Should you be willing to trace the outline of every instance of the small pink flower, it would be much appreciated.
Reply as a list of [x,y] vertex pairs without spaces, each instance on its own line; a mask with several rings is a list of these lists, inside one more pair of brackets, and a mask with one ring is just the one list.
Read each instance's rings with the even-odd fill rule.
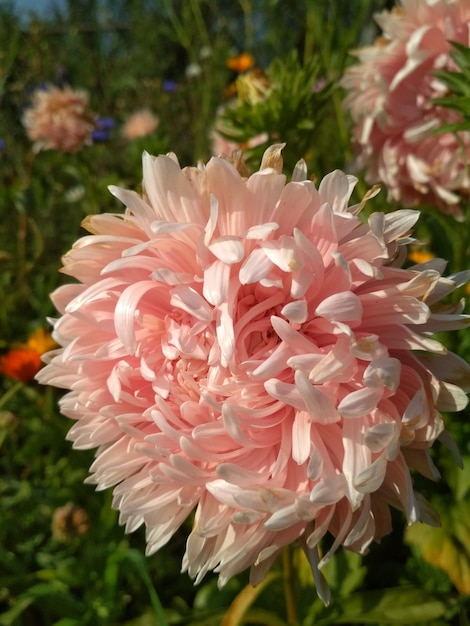
[[158,128],[159,122],[158,117],[157,119],[149,109],[143,109],[133,113],[126,121],[122,128],[122,134],[125,138],[130,140],[146,136],[153,133]]
[[[253,584],[262,579],[284,545],[299,539],[310,560],[321,596],[329,599],[319,571],[341,544],[360,553],[391,530],[390,506],[404,510],[409,522],[434,520],[429,504],[414,491],[409,466],[434,480],[439,474],[427,450],[438,436],[446,440],[440,410],[460,410],[468,401],[461,387],[469,388],[470,367],[430,336],[435,332],[469,325],[459,305],[442,309],[439,301],[467,276],[440,278],[445,263],[437,259],[403,270],[409,233],[419,214],[410,210],[371,215],[365,224],[357,217],[364,204],[348,205],[356,179],[337,170],[324,178],[317,190],[300,160],[289,183],[282,173],[281,145],[266,150],[260,170],[245,179],[227,159],[213,157],[206,165],[181,169],[174,155],[143,158],[143,196],[117,187],[109,190],[127,206],[125,213],[88,216],[83,225],[93,234],[80,238],[64,259],[63,272],[78,281],[61,287],[52,296],[61,315],[54,325],[54,338],[63,347],[48,354],[46,367],[37,375],[41,382],[70,390],[61,400],[61,411],[76,422],[68,434],[77,449],[97,448],[89,480],[100,489],[114,487],[114,503],[128,532],[145,524],[149,555],[165,545],[194,510],[195,516],[183,559],[183,568],[199,581],[209,569],[218,572],[220,585],[249,566]],[[328,531],[336,540],[320,561],[317,546]]]
[[433,134],[442,124],[462,121],[456,112],[436,106],[430,100],[447,94],[446,85],[434,76],[433,71],[454,68],[450,55],[450,40],[469,45],[470,3],[466,0],[402,0],[401,5],[391,12],[383,11],[375,17],[384,34],[371,46],[355,51],[360,63],[347,70],[342,83],[349,93],[345,101],[355,123],[354,139],[358,152],[358,166],[366,168],[367,180],[371,182],[382,181],[388,187],[389,198],[406,205],[431,204],[456,217],[460,215],[458,205],[461,194],[468,195],[470,188],[468,165],[470,154],[470,133],[460,133],[458,138],[451,133]]
[[46,89],[38,89],[33,95],[31,107],[26,110],[23,120],[29,139],[34,142],[34,150],[52,149],[64,152],[75,152],[91,141],[91,134],[94,128],[94,118],[88,109],[89,98],[87,92],[74,90],[69,87],[60,88],[51,86]]

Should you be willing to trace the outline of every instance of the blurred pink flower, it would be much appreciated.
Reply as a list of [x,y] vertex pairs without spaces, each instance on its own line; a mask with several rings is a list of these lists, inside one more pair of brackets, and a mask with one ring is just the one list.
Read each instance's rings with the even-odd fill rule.
[[[70,390],[61,400],[61,412],[77,421],[68,434],[77,449],[98,448],[88,481],[101,489],[114,487],[114,503],[128,532],[145,524],[149,555],[165,544],[195,509],[193,528],[188,539],[182,567],[199,581],[209,569],[219,573],[219,584],[250,566],[252,583],[261,580],[283,547],[299,538],[310,560],[320,595],[329,600],[319,570],[341,544],[360,553],[391,530],[390,506],[404,510],[409,522],[436,520],[426,500],[414,492],[408,465],[434,480],[439,474],[427,451],[436,437],[447,438],[439,411],[463,409],[470,382],[470,367],[431,337],[432,332],[468,325],[459,305],[442,309],[439,301],[467,276],[440,278],[445,262],[436,259],[409,269],[400,268],[418,212],[408,210],[372,215],[365,224],[357,217],[364,203],[348,206],[356,179],[337,170],[325,177],[317,190],[300,160],[289,183],[282,173],[281,145],[266,150],[260,170],[245,179],[227,159],[213,157],[206,165],[181,169],[174,155],[143,158],[143,196],[114,186],[109,190],[127,206],[126,213],[88,216],[83,225],[92,234],[79,239],[64,259],[63,271],[78,281],[55,290],[52,300],[62,316],[54,324],[54,338],[63,347],[48,354],[46,367],[37,375],[41,382]],[[328,531],[337,539],[319,562],[317,544]]]
[[88,109],[89,96],[86,92],[74,90],[68,86],[61,88],[51,86],[46,89],[39,89],[34,92],[31,105],[26,111],[23,118],[23,122],[30,140],[34,142],[35,152],[44,149],[52,149],[64,152],[73,152],[78,150],[85,144],[91,142],[91,134],[94,128],[94,117]]
[[458,113],[434,105],[430,100],[447,94],[446,86],[432,74],[435,70],[455,69],[449,54],[451,47],[449,40],[468,45],[469,40],[470,4],[467,0],[402,0],[401,5],[390,12],[384,10],[375,17],[384,34],[374,45],[355,51],[360,63],[346,71],[342,84],[349,92],[346,102],[355,124],[354,138],[358,152],[358,166],[366,168],[368,182],[382,181],[388,188],[389,198],[406,205],[421,204],[437,205],[442,211],[458,217],[460,194],[468,194],[470,190],[468,163],[470,155],[470,133],[460,133],[459,138],[450,133],[433,134],[443,123],[461,121]]
[[142,109],[135,112],[127,119],[122,128],[122,134],[125,138],[130,140],[146,136],[153,133],[158,128],[159,122],[158,117],[157,119],[149,109]]

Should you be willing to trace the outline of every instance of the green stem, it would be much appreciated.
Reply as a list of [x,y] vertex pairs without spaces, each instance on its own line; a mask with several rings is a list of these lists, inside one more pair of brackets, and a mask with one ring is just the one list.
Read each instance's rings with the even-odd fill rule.
[[100,207],[96,197],[94,184],[95,180],[91,175],[88,163],[83,161],[81,155],[77,154],[77,165],[80,176],[81,182],[85,190],[85,200],[84,205],[85,213],[88,215],[96,214],[100,212]]
[[190,46],[190,38],[185,31],[184,27],[182,23],[178,18],[175,13],[171,0],[163,0],[163,3],[167,11],[168,16],[173,28],[176,35],[176,39],[187,51]]
[[244,16],[244,50],[251,50],[253,46],[254,37],[253,20],[253,8],[251,0],[239,0],[239,3],[242,9]]
[[313,55],[314,50],[315,34],[315,22],[316,12],[314,8],[311,3],[308,3],[306,11],[306,21],[305,28],[306,32],[305,35],[304,48],[303,61],[305,66],[309,62]]
[[293,562],[292,546],[288,545],[282,551],[284,592],[286,605],[287,620],[288,626],[295,626],[298,624],[295,594],[295,584]]
[[[198,123],[195,127],[194,146],[194,162],[207,157],[207,129],[210,124],[211,118],[211,106],[213,90],[213,80],[212,71],[207,71],[207,66],[202,79],[198,77],[198,99],[196,106]],[[201,10],[198,0],[196,0],[191,3],[192,18],[197,26],[199,35],[204,45],[210,46],[210,37]]]
[[16,274],[16,276],[18,293],[24,293],[26,283],[25,279],[26,273],[26,245],[27,219],[23,207],[18,209],[18,219],[17,242]]
[[459,222],[450,216],[437,209],[430,207],[421,207],[422,212],[427,211],[432,215],[438,225],[444,232],[449,242],[452,246],[452,250],[449,250],[449,266],[448,271],[455,273],[468,268],[468,251],[470,243],[470,207],[464,207],[464,222]]
[[201,39],[203,45],[209,46],[211,42],[211,38],[201,11],[201,5],[199,0],[193,0],[190,7],[192,16],[197,27],[198,34]]
[[454,258],[454,264],[453,271],[457,272],[469,269],[470,235],[470,206],[463,206],[464,216],[464,222],[460,224],[461,230],[456,242],[456,252]]
[[0,409],[2,409],[8,402],[23,386],[23,382],[21,381],[17,381],[1,396],[0,401]]

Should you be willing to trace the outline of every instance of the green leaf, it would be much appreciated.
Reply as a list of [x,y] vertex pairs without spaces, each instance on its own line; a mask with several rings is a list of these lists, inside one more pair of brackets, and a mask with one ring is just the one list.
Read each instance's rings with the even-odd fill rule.
[[459,501],[464,500],[470,492],[470,456],[463,456],[462,459],[463,467],[461,468],[454,466],[455,470],[454,477],[455,475],[455,481],[453,486],[453,490],[455,498]]
[[152,610],[146,612],[142,615],[134,619],[125,622],[122,626],[160,626],[160,625]]
[[153,610],[157,619],[159,626],[168,626],[168,624],[165,613],[157,593],[156,592],[149,575],[144,555],[136,549],[130,549],[125,552],[123,560],[127,560],[131,564],[132,564],[140,576],[148,592]]
[[0,626],[13,626],[16,622],[17,618],[33,603],[33,599],[31,597],[27,597],[23,596],[16,601],[12,608],[5,612],[0,616]]
[[70,617],[74,617],[78,618],[83,614],[84,610],[83,604],[75,599],[67,587],[58,581],[44,583],[38,583],[28,588],[16,601],[13,607],[0,617],[0,626],[9,626],[15,624],[18,617],[31,605],[37,603],[43,612],[44,608],[57,616]]
[[449,132],[456,133],[470,130],[470,49],[466,46],[464,46],[455,42],[451,42],[453,46],[450,54],[458,69],[457,71],[449,70],[436,71],[433,74],[447,86],[449,93],[444,97],[433,99],[432,102],[438,106],[451,109],[461,114],[462,118],[460,121],[450,124],[445,124],[434,132],[437,133]]
[[446,572],[459,592],[465,595],[470,594],[470,501],[461,501],[449,507],[449,503],[445,506],[438,507],[441,512],[441,528],[434,528],[418,523],[408,528],[404,536],[407,543],[419,549],[423,559],[432,565],[440,568]]
[[332,558],[324,569],[325,576],[332,590],[332,596],[345,596],[350,594],[360,586],[366,576],[367,570],[365,566],[362,566],[362,558],[359,554],[340,549]]
[[252,608],[247,612],[245,621],[250,624],[255,624],[258,626],[288,626],[288,624],[276,614],[271,611],[268,611],[264,609]]
[[315,626],[320,626],[334,624],[372,624],[395,625],[417,624],[427,622],[443,617],[451,604],[450,600],[446,597],[441,598],[434,594],[430,594],[416,588],[401,587],[381,590],[359,592],[341,600],[341,603],[334,603],[316,616]]
[[219,589],[216,578],[213,578],[199,588],[193,603],[193,607],[199,611],[205,611],[218,609],[230,605],[236,595],[240,592],[244,585],[238,577],[230,579],[222,589]]

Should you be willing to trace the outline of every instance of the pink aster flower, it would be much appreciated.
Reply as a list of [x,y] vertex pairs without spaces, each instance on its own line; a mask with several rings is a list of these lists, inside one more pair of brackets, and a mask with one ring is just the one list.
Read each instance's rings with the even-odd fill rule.
[[89,98],[87,92],[74,90],[68,86],[61,88],[51,86],[46,89],[38,89],[33,95],[31,106],[26,110],[23,120],[29,139],[34,142],[34,150],[52,149],[64,152],[73,152],[78,150],[85,144],[91,142],[91,134],[94,128],[94,117],[88,109]]
[[[464,408],[470,368],[430,335],[469,324],[460,307],[438,303],[466,277],[441,278],[445,263],[435,259],[408,269],[400,268],[418,212],[408,210],[372,215],[365,224],[357,217],[364,203],[348,205],[356,179],[337,170],[325,177],[317,189],[307,177],[305,162],[299,162],[289,183],[283,173],[279,145],[266,151],[260,170],[245,179],[227,159],[213,157],[206,165],[181,169],[175,156],[143,157],[143,196],[117,187],[109,189],[127,207],[124,214],[93,215],[84,220],[90,235],[80,238],[64,259],[63,272],[78,281],[58,288],[52,298],[61,315],[54,323],[54,338],[63,347],[48,354],[46,367],[37,375],[41,382],[70,390],[61,400],[61,412],[76,421],[68,434],[77,449],[97,448],[89,480],[100,489],[114,487],[114,503],[128,532],[145,525],[149,555],[163,546],[194,511],[194,516],[183,559],[183,568],[199,581],[209,569],[218,572],[220,584],[249,567],[253,584],[261,580],[283,547],[299,539],[310,560],[321,596],[329,599],[319,571],[340,545],[360,553],[391,530],[390,506],[404,510],[409,522],[435,520],[427,502],[413,490],[410,467],[435,480],[439,474],[427,451],[437,437],[446,438],[440,411]],[[336,540],[320,561],[317,546],[328,531]]]
[[355,51],[360,63],[347,70],[342,83],[349,93],[345,101],[355,123],[354,138],[358,152],[358,166],[366,168],[367,181],[372,182],[382,181],[387,186],[390,199],[409,205],[421,203],[436,205],[443,211],[458,217],[460,213],[457,205],[461,194],[468,195],[470,188],[468,165],[470,154],[470,133],[460,133],[458,138],[453,133],[433,134],[442,124],[461,121],[460,114],[434,105],[430,100],[447,95],[447,87],[432,74],[435,70],[455,69],[450,57],[451,41],[469,45],[470,3],[466,0],[402,0],[401,5],[391,12],[384,11],[375,17],[384,34],[374,45]]

